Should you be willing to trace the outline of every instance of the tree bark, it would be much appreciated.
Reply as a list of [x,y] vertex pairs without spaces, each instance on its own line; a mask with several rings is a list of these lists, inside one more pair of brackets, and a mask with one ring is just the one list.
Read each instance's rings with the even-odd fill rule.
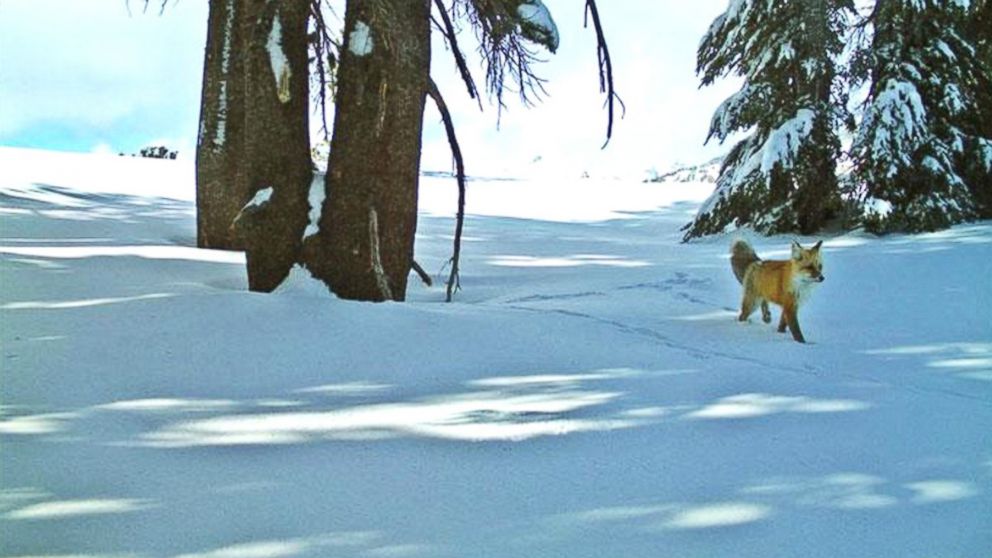
[[244,247],[230,228],[235,217],[252,195],[245,171],[244,162],[245,70],[241,47],[242,39],[243,3],[236,0],[210,0],[208,30],[205,55],[196,161],[197,244],[201,248],[238,250]]
[[309,102],[307,25],[309,10],[309,0],[247,0],[239,3],[246,11],[245,25],[246,87],[244,162],[251,194],[271,188],[271,195],[265,203],[245,209],[237,220],[236,229],[244,240],[250,290],[267,292],[277,288],[298,260],[309,209],[308,193],[312,175],[308,124]]
[[416,227],[422,123],[430,64],[430,0],[348,0],[346,4],[344,44],[340,59],[337,97],[325,198],[317,234],[308,238],[304,251],[304,262],[314,276],[324,281],[338,297],[367,301],[404,300],[412,259]]

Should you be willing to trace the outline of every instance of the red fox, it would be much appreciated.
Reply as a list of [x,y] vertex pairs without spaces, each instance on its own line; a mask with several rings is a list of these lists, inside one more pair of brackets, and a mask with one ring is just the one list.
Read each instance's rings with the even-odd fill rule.
[[791,258],[787,260],[761,260],[745,240],[737,240],[731,247],[731,266],[736,277],[743,287],[743,296],[739,321],[747,321],[759,302],[761,307],[763,321],[770,324],[771,318],[768,301],[783,307],[777,331],[785,332],[787,326],[796,341],[806,343],[797,318],[798,307],[808,298],[813,286],[824,281],[820,249],[822,241],[817,242],[812,248],[805,248],[793,241]]

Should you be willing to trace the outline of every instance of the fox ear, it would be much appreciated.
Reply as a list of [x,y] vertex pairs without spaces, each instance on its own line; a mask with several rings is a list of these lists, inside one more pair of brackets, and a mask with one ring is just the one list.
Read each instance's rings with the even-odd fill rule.
[[791,247],[791,252],[792,258],[798,260],[802,258],[802,253],[803,249],[799,243],[794,240]]
[[813,251],[819,251],[820,247],[821,248],[823,242],[824,241],[820,240],[810,249]]

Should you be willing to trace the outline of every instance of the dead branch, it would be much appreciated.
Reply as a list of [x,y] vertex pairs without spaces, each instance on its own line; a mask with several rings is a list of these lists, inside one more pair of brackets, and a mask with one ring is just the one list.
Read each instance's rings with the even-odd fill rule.
[[588,20],[591,15],[597,38],[597,52],[599,65],[600,83],[600,91],[607,94],[608,117],[607,138],[602,147],[606,147],[611,139],[614,121],[614,101],[619,102],[622,111],[621,118],[625,115],[625,106],[622,100],[616,92],[614,88],[612,63],[595,0],[586,0],[586,18],[584,24],[588,28]]
[[480,110],[482,109],[481,100],[474,80],[469,70],[464,56],[457,42],[456,31],[448,12],[443,3],[443,0],[435,0],[435,4],[441,18],[441,29],[442,33],[450,47],[460,74],[471,98],[476,99],[479,103]]
[[465,196],[466,192],[464,163],[460,147],[456,137],[454,125],[445,102],[435,82],[429,78],[428,83],[428,94],[434,101],[442,117],[448,140],[456,167],[456,175],[459,192],[455,234],[454,239],[453,254],[451,260],[451,270],[447,284],[446,301],[451,302],[454,291],[460,288],[459,265],[461,241],[464,222]]
[[319,92],[315,95],[320,107],[321,131],[326,141],[330,141],[330,128],[327,121],[327,96],[328,90],[333,88],[334,80],[334,71],[336,64],[336,54],[340,47],[331,36],[324,18],[323,9],[325,4],[333,14],[333,8],[323,0],[310,0],[310,16],[314,24],[314,30],[310,37],[310,42],[314,57],[314,62],[319,84]]
[[[170,0],[160,0],[161,4],[160,3],[159,16],[163,15],[166,8]],[[142,11],[143,15],[147,13],[148,7],[152,0],[144,0],[144,6]],[[129,17],[133,15],[130,8],[130,0],[125,0],[125,5],[128,12]]]
[[418,275],[423,282],[429,287],[433,286],[433,282],[431,278],[423,268],[416,260],[412,260],[412,268]]

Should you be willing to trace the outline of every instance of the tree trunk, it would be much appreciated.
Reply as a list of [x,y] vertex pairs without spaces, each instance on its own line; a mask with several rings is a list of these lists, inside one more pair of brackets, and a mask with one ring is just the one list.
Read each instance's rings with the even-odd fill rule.
[[344,45],[340,59],[337,96],[325,200],[317,234],[308,238],[303,260],[310,271],[341,298],[372,301],[404,300],[412,260],[416,222],[422,124],[430,61],[430,0],[350,0],[346,1]]
[[298,260],[309,208],[308,193],[312,175],[308,125],[309,103],[307,25],[309,10],[309,0],[247,0],[239,3],[246,11],[244,30],[247,78],[245,89],[246,96],[244,162],[251,194],[272,188],[266,201],[244,209],[236,221],[236,228],[244,240],[247,259],[249,288],[254,291],[270,292],[281,283]]
[[210,0],[209,17],[201,99],[200,120],[196,156],[197,245],[202,248],[238,250],[244,248],[230,228],[235,216],[252,195],[244,170],[245,71],[241,45],[242,37],[243,3],[236,0]]

